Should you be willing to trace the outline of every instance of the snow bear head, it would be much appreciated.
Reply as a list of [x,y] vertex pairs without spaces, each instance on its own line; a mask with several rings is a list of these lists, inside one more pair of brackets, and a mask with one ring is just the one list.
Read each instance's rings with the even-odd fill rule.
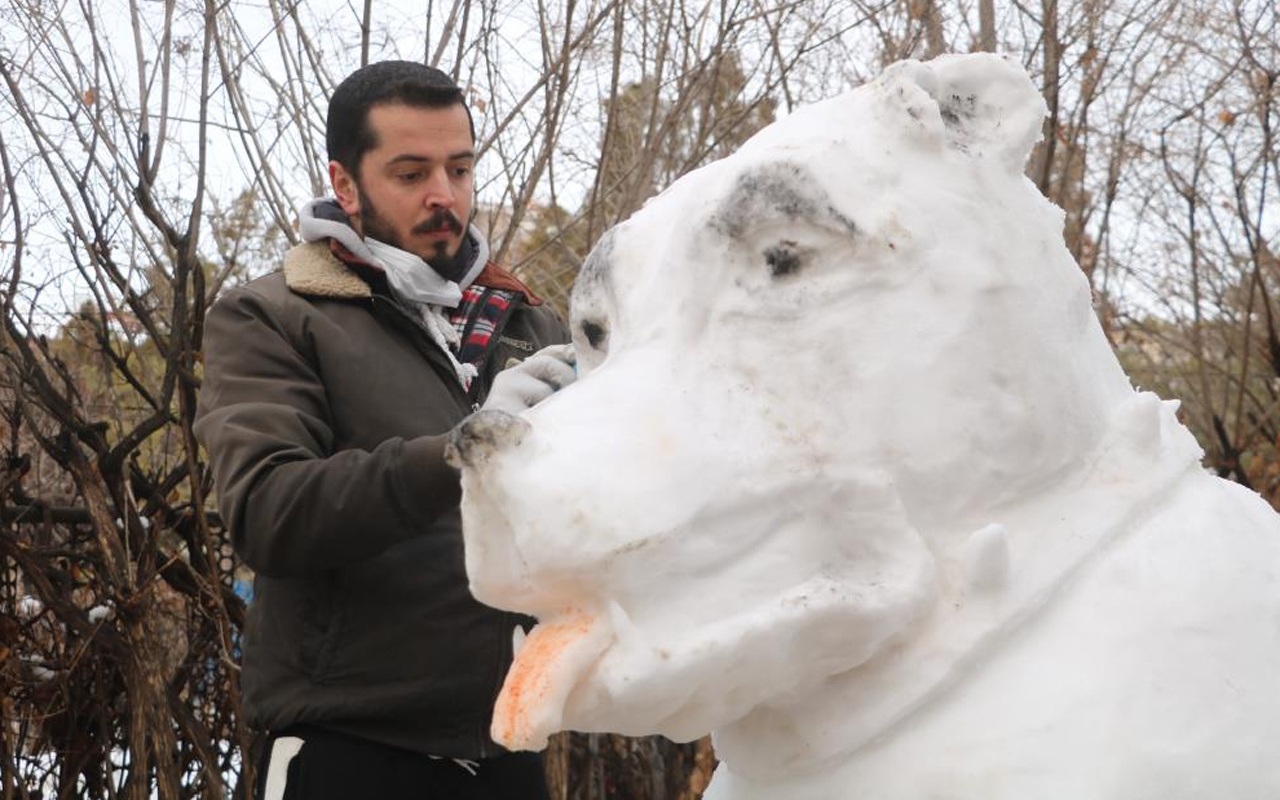
[[1061,242],[1062,216],[1021,173],[1046,109],[1023,69],[994,55],[969,55],[900,63],[855,91],[797,111],[757,134],[735,154],[683,177],[602,239],[583,266],[573,294],[571,322],[581,378],[519,419],[494,412],[475,415],[454,434],[455,459],[462,469],[467,568],[475,595],[485,603],[532,614],[540,620],[507,680],[493,732],[510,747],[535,747],[561,728],[692,738],[741,718],[759,704],[859,667],[910,638],[939,605],[953,600],[964,549],[995,509],[1062,477],[1098,446],[1113,410],[1133,394],[1094,317],[1088,285]]

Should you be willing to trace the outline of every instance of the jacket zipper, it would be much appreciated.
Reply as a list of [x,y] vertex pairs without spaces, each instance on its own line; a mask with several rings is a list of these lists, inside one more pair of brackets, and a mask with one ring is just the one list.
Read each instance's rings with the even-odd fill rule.
[[[451,391],[461,395],[461,387],[452,374],[452,369],[422,322],[393,300],[375,294],[372,299],[374,303],[381,303],[400,319],[408,323],[425,343],[413,342],[416,348],[441,372],[446,372]],[[519,624],[517,615],[505,610],[498,621],[496,633],[499,659],[493,676],[491,696],[495,701],[501,691],[508,670],[514,658],[513,648],[514,628]],[[482,719],[476,731],[476,739],[481,758],[490,758],[502,753],[491,744],[492,713],[488,719]],[[517,306],[522,303],[522,297],[516,295],[505,313],[495,323],[489,346],[486,350],[485,361],[489,359],[499,343],[499,339]],[[463,396],[464,405],[472,411],[478,410],[480,404]],[[479,312],[469,321],[465,329],[470,333]],[[478,375],[475,385],[479,387],[481,381]],[[486,288],[486,299],[491,290]],[[484,308],[479,305],[478,311]]]
[[424,324],[398,303],[388,298],[375,294],[372,299],[375,305],[380,304],[402,321],[409,324],[418,336],[409,338],[411,342],[426,358],[438,372],[463,409],[468,411],[472,410],[472,403],[459,383],[453,367],[448,361],[446,355],[442,353]]

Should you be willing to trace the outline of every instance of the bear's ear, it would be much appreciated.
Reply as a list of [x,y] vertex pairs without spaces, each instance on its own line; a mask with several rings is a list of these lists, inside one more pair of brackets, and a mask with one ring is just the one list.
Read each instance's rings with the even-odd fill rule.
[[935,144],[941,144],[972,156],[992,160],[1011,172],[1021,173],[1032,148],[1040,138],[1047,106],[1024,69],[1009,58],[987,53],[945,55],[928,62],[905,61],[892,65],[879,79],[882,104],[897,107],[898,113],[908,115],[916,132]]

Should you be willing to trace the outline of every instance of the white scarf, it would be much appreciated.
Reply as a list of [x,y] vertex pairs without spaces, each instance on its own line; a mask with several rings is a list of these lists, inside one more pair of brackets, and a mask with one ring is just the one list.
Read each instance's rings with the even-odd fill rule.
[[474,365],[458,363],[453,348],[459,344],[459,335],[443,309],[457,307],[461,301],[463,290],[471,284],[487,263],[489,253],[488,244],[475,226],[469,226],[466,234],[474,246],[474,256],[467,272],[459,282],[447,280],[419,256],[371,238],[361,237],[349,224],[345,214],[334,198],[321,198],[307,203],[300,211],[300,233],[304,241],[311,242],[329,238],[337,240],[353,254],[372,266],[383,271],[394,294],[408,306],[418,311],[432,339],[448,357],[463,388],[467,388],[478,372]]

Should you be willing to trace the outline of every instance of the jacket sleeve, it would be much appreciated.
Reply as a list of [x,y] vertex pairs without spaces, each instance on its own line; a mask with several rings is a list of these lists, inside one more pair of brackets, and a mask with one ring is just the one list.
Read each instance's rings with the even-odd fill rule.
[[424,532],[436,517],[459,506],[460,477],[442,458],[446,435],[387,439],[372,450],[333,450],[334,437],[324,386],[310,362],[288,336],[268,300],[246,287],[229,293],[212,307],[206,318],[204,378],[194,432],[208,451],[222,516],[238,554],[255,571],[271,577],[291,577],[324,571],[373,556],[394,544]]

